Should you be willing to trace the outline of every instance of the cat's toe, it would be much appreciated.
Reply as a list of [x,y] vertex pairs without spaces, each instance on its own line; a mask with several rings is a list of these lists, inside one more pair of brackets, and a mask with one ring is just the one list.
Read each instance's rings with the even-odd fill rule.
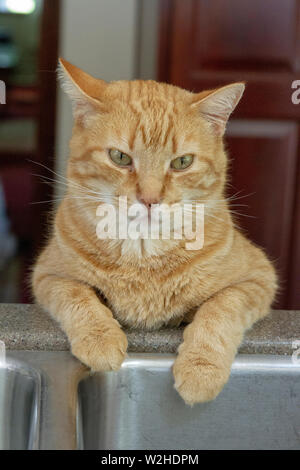
[[210,401],[216,398],[223,388],[229,377],[230,369],[227,368],[208,361],[204,356],[202,358],[198,351],[196,355],[193,351],[179,354],[173,366],[173,372],[175,380],[174,386],[187,405],[193,405],[197,403]]
[[110,334],[104,334],[91,333],[82,337],[77,338],[71,342],[72,350],[72,354],[93,371],[107,371],[111,370],[116,371],[120,368],[125,358],[128,342],[125,334],[121,330],[116,328],[116,331],[111,331]]

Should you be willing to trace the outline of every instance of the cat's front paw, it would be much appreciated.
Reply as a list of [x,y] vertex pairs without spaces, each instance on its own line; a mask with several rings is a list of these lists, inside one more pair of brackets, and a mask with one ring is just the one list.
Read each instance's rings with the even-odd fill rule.
[[119,370],[125,358],[128,344],[126,335],[120,328],[115,320],[111,320],[108,324],[95,326],[87,331],[80,332],[71,338],[70,337],[72,354],[93,371],[100,371]]
[[201,352],[201,348],[198,350],[190,348],[182,348],[178,356],[175,361],[173,368],[173,372],[175,380],[174,386],[180,395],[187,404],[191,405],[212,400],[218,395],[229,378],[230,372],[230,367],[227,367],[218,360],[214,361],[205,357],[205,353]]

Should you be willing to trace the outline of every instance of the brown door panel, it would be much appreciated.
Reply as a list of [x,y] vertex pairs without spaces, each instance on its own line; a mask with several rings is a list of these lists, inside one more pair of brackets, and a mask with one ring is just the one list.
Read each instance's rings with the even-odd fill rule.
[[[279,270],[281,281],[286,286],[288,279],[288,274],[291,226],[292,227],[293,208],[296,174],[298,128],[296,123],[281,121],[262,121],[234,120],[228,125],[227,138],[228,151],[231,160],[228,192],[230,196],[237,194],[236,199],[232,203],[232,209],[240,214],[235,216],[238,224],[253,241],[264,248]],[[281,307],[286,299],[281,295]]]

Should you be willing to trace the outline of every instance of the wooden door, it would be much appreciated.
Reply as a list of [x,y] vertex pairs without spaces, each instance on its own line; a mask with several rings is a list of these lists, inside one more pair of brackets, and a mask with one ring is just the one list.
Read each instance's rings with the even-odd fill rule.
[[239,198],[236,202],[242,205],[232,208],[242,214],[237,216],[238,222],[252,240],[264,248],[277,267],[281,281],[281,292],[275,307],[280,308],[300,308],[300,158],[299,145],[300,105],[293,104],[291,97],[293,92],[292,82],[300,78],[300,0],[210,0],[162,0],[161,5],[159,79],[195,91],[212,88],[237,81],[247,81],[245,94],[230,122],[226,136],[231,163],[229,195],[237,193]]

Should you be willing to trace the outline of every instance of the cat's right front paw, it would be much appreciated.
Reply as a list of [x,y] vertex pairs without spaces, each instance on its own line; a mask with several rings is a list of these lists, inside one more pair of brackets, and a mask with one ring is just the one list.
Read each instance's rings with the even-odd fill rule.
[[119,370],[125,358],[128,344],[126,335],[115,322],[109,325],[99,325],[87,331],[80,332],[71,338],[70,337],[72,354],[93,371],[100,371]]

